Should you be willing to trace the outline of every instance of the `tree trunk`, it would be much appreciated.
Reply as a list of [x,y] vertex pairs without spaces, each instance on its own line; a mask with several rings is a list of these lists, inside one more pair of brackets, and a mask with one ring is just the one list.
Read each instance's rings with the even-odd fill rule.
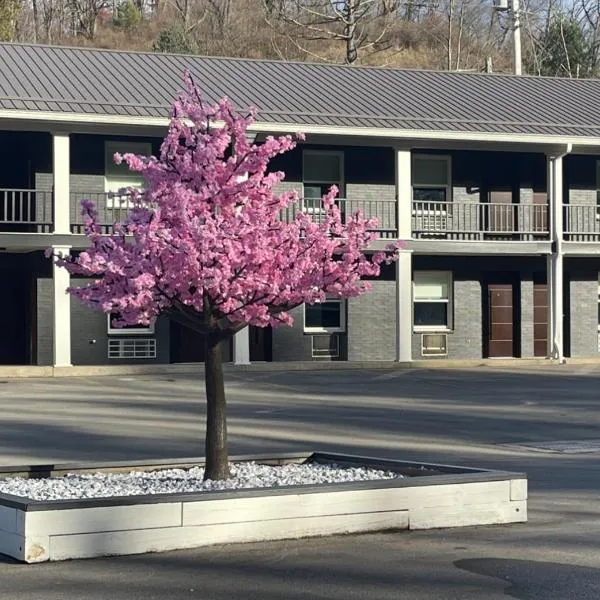
[[207,417],[205,447],[205,455],[206,461],[204,479],[219,480],[230,478],[228,459],[227,431],[226,416],[226,404],[220,340],[219,334],[207,333],[205,340],[205,384],[207,404]]
[[344,19],[345,23],[344,28],[344,36],[346,40],[346,64],[352,64],[356,61],[358,52],[356,36],[356,30],[357,26],[354,0],[347,0],[344,12]]

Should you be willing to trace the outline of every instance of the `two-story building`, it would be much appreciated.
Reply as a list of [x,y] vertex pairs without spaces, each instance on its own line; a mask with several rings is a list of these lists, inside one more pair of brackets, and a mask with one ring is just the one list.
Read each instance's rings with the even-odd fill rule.
[[406,241],[397,264],[384,268],[371,293],[360,298],[295,308],[293,328],[244,330],[231,345],[229,358],[238,362],[257,361],[468,359],[500,357],[590,357],[599,356],[600,188],[600,81],[351,67],[316,64],[134,53],[77,48],[0,44],[0,266],[5,284],[0,299],[0,364],[59,366],[202,361],[203,345],[197,334],[161,317],[151,328],[113,329],[106,316],[85,308],[65,293],[66,286],[80,283],[43,256],[46,248],[65,253],[85,248],[79,204],[84,197],[95,200],[107,230],[125,215],[129,203],[109,192],[142,182],[111,158],[115,152],[156,153],[167,128],[170,103],[182,87],[183,70],[188,68],[211,101],[226,95],[239,107],[256,106],[259,114],[251,130],[258,143],[268,134],[304,132],[307,140],[272,164],[286,173],[285,186],[297,188],[303,200],[293,210],[317,211],[315,202],[332,183],[340,187],[340,204],[345,214],[360,209],[379,220],[375,248],[397,239]]

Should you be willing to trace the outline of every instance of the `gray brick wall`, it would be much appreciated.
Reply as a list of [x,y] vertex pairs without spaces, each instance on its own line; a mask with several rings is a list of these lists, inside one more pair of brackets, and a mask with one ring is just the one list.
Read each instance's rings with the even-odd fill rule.
[[272,356],[273,362],[296,361],[308,361],[312,360],[312,343],[311,336],[304,335],[303,330],[303,306],[291,309],[290,313],[294,319],[294,323],[291,327],[285,326],[274,328],[272,334]]
[[[448,357],[426,357],[433,360],[446,358],[451,359],[476,359],[482,357],[482,299],[481,282],[474,280],[454,279],[453,284],[453,330],[448,333]],[[425,358],[421,355],[421,340],[422,332],[414,332],[412,341],[413,349],[412,354],[414,360],[421,360]]]
[[568,241],[598,241],[597,200],[597,193],[595,189],[569,189],[569,206],[566,210],[564,226],[565,230],[574,233],[568,236]]
[[534,339],[534,286],[531,277],[524,275],[521,281],[520,287],[521,305],[521,357],[526,358],[534,356],[534,347],[533,343]]
[[595,188],[588,189],[577,189],[571,188],[568,192],[569,199],[569,203],[590,206],[596,206],[597,193]]
[[371,291],[361,297],[349,299],[347,303],[348,361],[370,360],[394,360],[396,355],[396,285],[394,281],[373,281]]
[[37,326],[37,364],[44,366],[52,365],[53,361],[53,283],[51,278],[37,278],[37,304],[36,308]]
[[394,184],[354,183],[347,183],[344,196],[347,198],[346,209],[347,213],[353,213],[360,209],[362,209],[366,218],[376,218],[378,222],[378,226],[382,231],[384,237],[392,237],[396,232],[397,210],[395,201],[396,195],[396,189]]
[[598,311],[597,307],[598,289],[598,273],[594,272],[576,273],[571,274],[569,286],[570,296],[570,356],[575,357],[587,357],[598,356]]
[[81,200],[91,200],[95,203],[101,221],[106,221],[106,200],[104,196],[105,188],[105,179],[103,175],[90,175],[79,174],[70,176],[70,213],[71,223],[81,223],[82,219],[81,214]]

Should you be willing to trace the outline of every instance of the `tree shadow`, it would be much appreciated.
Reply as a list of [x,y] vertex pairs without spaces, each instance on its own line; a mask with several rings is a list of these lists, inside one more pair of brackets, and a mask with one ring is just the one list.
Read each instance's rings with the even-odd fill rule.
[[474,559],[462,559],[454,562],[454,566],[469,572],[496,578],[510,584],[505,590],[506,595],[522,600],[597,600],[600,596],[600,569],[559,563],[525,560],[494,558],[478,558]]

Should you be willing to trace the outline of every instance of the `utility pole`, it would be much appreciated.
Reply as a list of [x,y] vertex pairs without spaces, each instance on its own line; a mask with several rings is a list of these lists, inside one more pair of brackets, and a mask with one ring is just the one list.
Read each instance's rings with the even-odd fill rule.
[[513,39],[513,71],[515,75],[522,75],[521,40],[520,6],[520,0],[493,0],[493,7],[495,11],[509,13],[512,21]]
[[512,0],[512,9],[511,11],[513,19],[513,53],[514,75],[521,75],[522,71],[521,46],[521,35],[520,12],[520,4],[519,0]]

